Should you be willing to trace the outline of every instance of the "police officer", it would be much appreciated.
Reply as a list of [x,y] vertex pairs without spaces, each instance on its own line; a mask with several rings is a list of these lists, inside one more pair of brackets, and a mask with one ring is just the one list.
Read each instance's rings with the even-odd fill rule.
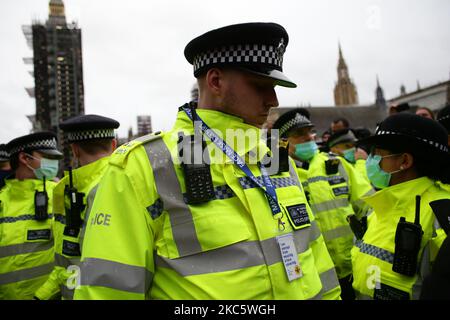
[[[318,152],[318,147],[314,140],[313,123],[308,119],[308,115],[303,108],[296,108],[281,115],[272,128],[278,129],[280,137],[288,140],[290,156],[295,159],[297,169],[305,190],[308,196],[310,205],[324,237],[327,247],[334,262],[341,287],[343,300],[351,300],[355,298],[351,285],[351,278],[352,272],[350,251],[353,245],[353,238],[352,227],[357,236],[360,236],[363,220],[370,208],[359,199],[365,195],[373,192],[370,185],[350,163],[333,153]],[[347,219],[352,222],[351,228]]]
[[31,299],[35,291],[45,282],[53,267],[53,236],[51,231],[52,219],[52,191],[56,184],[52,180],[58,172],[58,160],[62,158],[62,154],[57,149],[57,143],[56,136],[50,132],[38,132],[14,139],[7,144],[7,150],[10,155],[10,163],[15,175],[6,180],[6,184],[0,193],[0,228],[1,232],[0,241],[0,299]]
[[330,136],[327,142],[329,148],[331,152],[338,155],[342,157],[354,166],[361,174],[361,176],[367,179],[367,175],[365,165],[365,159],[367,159],[367,153],[362,149],[356,147],[357,139],[354,134],[352,129],[343,129],[337,131]]
[[357,241],[352,250],[352,257],[354,277],[353,286],[360,299],[405,300],[419,298],[424,277],[428,275],[437,253],[449,229],[450,193],[439,186],[436,181],[447,182],[442,174],[441,168],[450,167],[447,141],[447,133],[443,127],[433,120],[404,112],[387,117],[379,126],[374,136],[367,138],[360,142],[372,148],[366,163],[368,176],[371,182],[378,190],[375,194],[364,198],[364,201],[373,207],[374,211],[368,218],[368,228],[362,240]]
[[[74,266],[79,265],[80,254],[80,238],[84,232],[82,222],[86,220],[86,213],[101,177],[106,169],[109,157],[116,147],[116,142],[114,130],[120,126],[119,122],[109,118],[98,115],[91,114],[77,116],[60,123],[60,127],[66,134],[71,147],[74,159],[78,164],[78,168],[74,170],[70,169],[54,189],[53,201],[55,250],[55,267],[47,282],[34,294],[37,299],[50,299],[61,296],[65,299],[72,299],[76,276]],[[69,265],[71,269],[67,271]]]
[[81,286],[75,290],[75,299],[334,299],[339,297],[340,291],[332,262],[292,165],[290,171],[269,176],[266,158],[270,151],[260,137],[260,128],[265,121],[270,108],[278,105],[274,85],[296,87],[282,72],[283,55],[288,42],[288,34],[282,26],[274,23],[243,23],[210,31],[192,40],[185,48],[185,57],[193,65],[199,88],[198,105],[189,102],[180,108],[173,129],[167,133],[145,136],[120,147],[111,157],[110,164],[97,191],[88,222],[82,250]]
[[0,144],[0,190],[2,189],[5,184],[5,179],[10,176],[12,172],[11,169],[9,162],[9,154],[6,148],[6,144]]

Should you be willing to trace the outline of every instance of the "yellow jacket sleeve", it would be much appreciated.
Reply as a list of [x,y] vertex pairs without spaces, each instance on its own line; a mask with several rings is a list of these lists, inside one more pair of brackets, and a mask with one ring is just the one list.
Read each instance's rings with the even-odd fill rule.
[[[126,166],[122,167],[114,165],[109,166],[99,185],[88,219],[82,249],[79,284],[75,290],[74,299],[145,299],[149,297],[149,290],[154,272],[153,250],[154,242],[152,221],[146,207],[151,205],[153,200],[157,200],[155,187],[150,193],[150,186],[155,185],[151,180],[153,175],[147,160],[142,158],[129,161]],[[146,186],[146,190],[136,190],[135,185]]]

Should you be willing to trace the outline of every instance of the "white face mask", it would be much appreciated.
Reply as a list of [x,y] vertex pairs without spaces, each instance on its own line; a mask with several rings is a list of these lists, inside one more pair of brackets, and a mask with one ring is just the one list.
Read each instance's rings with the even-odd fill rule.
[[57,159],[53,159],[43,158],[39,159],[29,154],[26,155],[36,160],[40,161],[40,167],[36,169],[32,168],[32,167],[27,165],[28,168],[32,170],[35,175],[37,179],[41,180],[45,177],[48,180],[55,178],[58,172],[59,166],[59,162]]

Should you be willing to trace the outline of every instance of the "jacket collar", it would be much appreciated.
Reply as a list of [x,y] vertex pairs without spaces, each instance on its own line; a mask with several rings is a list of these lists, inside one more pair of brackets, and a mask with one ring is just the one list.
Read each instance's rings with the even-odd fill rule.
[[[93,181],[98,179],[99,175],[103,174],[103,169],[108,163],[110,156],[104,157],[87,165],[77,168],[72,171],[73,181],[74,186],[81,191],[83,189]],[[64,184],[69,184],[69,175],[68,171],[64,171],[64,180],[65,180]]]
[[[243,158],[251,151],[257,155],[258,160],[262,159],[264,155],[270,151],[265,142],[261,138],[261,130],[254,126],[244,123],[243,119],[238,117],[215,110],[205,109],[196,109],[197,113],[204,122],[237,153]],[[179,131],[183,130],[185,134],[193,134],[193,123],[183,110],[178,112],[176,123],[174,128]],[[208,137],[204,136],[205,141],[211,150],[212,144],[216,150],[214,152],[224,156],[225,163],[230,163],[231,161],[228,157],[224,155],[222,151],[215,146]],[[259,153],[255,151],[259,149]],[[244,141],[243,137],[246,137]]]
[[416,195],[421,195],[430,187],[434,184],[434,181],[425,176],[385,188],[378,191],[371,195],[361,198],[372,207],[378,216],[383,216],[394,210],[409,209],[410,204],[411,202],[406,200],[415,198]]

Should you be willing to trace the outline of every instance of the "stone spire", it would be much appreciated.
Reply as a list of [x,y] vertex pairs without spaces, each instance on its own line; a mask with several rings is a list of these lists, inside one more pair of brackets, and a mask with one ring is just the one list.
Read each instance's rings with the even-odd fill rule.
[[377,86],[376,89],[376,99],[375,104],[377,107],[384,108],[387,106],[386,101],[384,97],[384,93],[383,90],[380,85],[378,75],[376,77]]
[[406,95],[406,89],[403,83],[400,88],[400,94],[401,96]]
[[337,70],[338,76],[338,80],[335,86],[334,92],[335,104],[337,106],[355,105],[358,104],[358,100],[357,91],[355,86],[350,78],[347,66],[343,56],[341,46],[339,42],[338,46],[339,50],[339,57]]

